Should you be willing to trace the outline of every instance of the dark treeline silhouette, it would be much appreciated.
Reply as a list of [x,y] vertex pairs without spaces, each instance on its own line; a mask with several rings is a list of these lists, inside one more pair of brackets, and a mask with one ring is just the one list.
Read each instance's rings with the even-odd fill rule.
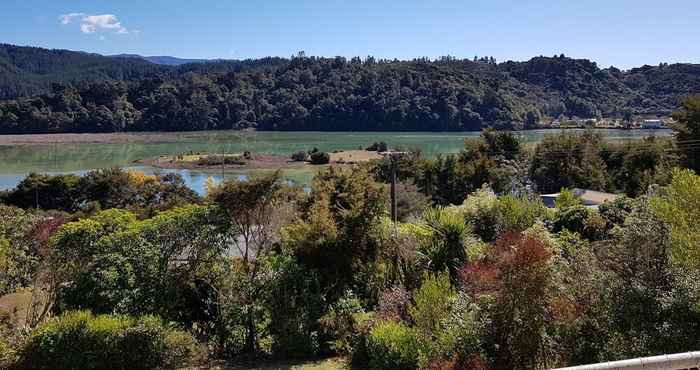
[[468,60],[445,57],[434,60],[423,58],[410,61],[391,60],[308,57],[302,52],[290,59],[275,58],[188,64],[176,67],[155,65],[138,59],[104,57],[92,54],[1,45],[0,53],[0,98],[17,97],[13,100],[0,101],[0,133],[155,131],[230,129],[253,127],[263,130],[405,130],[450,131],[479,130],[483,128],[518,129],[533,127],[543,117],[629,117],[635,114],[668,115],[685,95],[700,90],[700,65],[686,64],[647,66],[623,72],[614,68],[600,69],[594,62],[563,57],[538,57],[526,62],[507,62],[499,64],[492,58]]

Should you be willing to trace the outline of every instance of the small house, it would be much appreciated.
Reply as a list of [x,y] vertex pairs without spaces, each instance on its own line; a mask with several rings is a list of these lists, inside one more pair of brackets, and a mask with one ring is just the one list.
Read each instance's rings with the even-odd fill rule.
[[[575,196],[579,198],[584,206],[595,208],[604,203],[615,200],[620,194],[616,194],[584,189],[576,188],[571,191]],[[553,194],[546,194],[539,196],[546,207],[553,208],[555,205],[555,201],[561,193],[555,193]]]

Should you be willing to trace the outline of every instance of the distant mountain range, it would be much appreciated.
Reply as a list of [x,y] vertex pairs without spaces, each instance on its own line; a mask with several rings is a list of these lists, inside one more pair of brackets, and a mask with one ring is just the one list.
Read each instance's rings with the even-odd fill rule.
[[219,61],[221,60],[198,59],[190,59],[180,58],[169,56],[143,56],[136,54],[118,54],[116,55],[108,55],[108,57],[119,58],[127,58],[142,59],[154,64],[172,66],[179,66],[184,64],[195,63],[203,63],[215,61]]
[[562,116],[583,118],[670,115],[686,95],[700,92],[700,64],[681,63],[639,67],[624,71],[612,67],[603,69],[590,60],[569,58],[563,55],[549,57],[539,56],[526,61],[496,63],[491,57],[474,60],[445,57],[437,60],[419,59],[401,61],[336,57],[332,58],[298,56],[290,59],[274,57],[244,60],[192,60],[169,57],[105,56],[89,53],[0,44],[0,101],[0,125],[0,132],[66,132],[152,130],[192,130],[255,127],[266,130],[410,130],[443,131],[478,130],[484,127],[505,129],[534,127],[538,121]]
[[34,95],[48,92],[54,82],[69,83],[99,81],[130,81],[156,77],[170,79],[187,72],[216,73],[225,73],[263,64],[281,62],[282,58],[266,58],[255,60],[217,60],[183,59],[166,56],[143,57],[135,54],[121,54],[117,56],[104,56],[99,54],[65,50],[0,44],[0,100]]

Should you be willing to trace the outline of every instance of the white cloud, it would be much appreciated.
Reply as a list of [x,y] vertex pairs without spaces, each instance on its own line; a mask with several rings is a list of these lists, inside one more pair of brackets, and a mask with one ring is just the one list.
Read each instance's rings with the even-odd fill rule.
[[66,25],[71,24],[78,17],[80,25],[80,30],[84,33],[88,34],[97,32],[98,31],[113,31],[118,34],[128,34],[129,32],[127,28],[123,26],[116,16],[112,14],[93,15],[84,13],[70,13],[59,16],[60,24]]
[[68,13],[70,14],[65,14],[60,16],[59,18],[61,22],[61,24],[66,25],[70,23],[71,23],[72,19],[76,17],[79,17],[85,15],[84,13]]

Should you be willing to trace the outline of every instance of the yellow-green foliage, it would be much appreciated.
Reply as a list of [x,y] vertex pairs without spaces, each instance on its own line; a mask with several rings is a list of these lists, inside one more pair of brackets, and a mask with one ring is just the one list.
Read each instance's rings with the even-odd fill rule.
[[411,234],[415,237],[422,242],[427,242],[433,237],[435,230],[431,228],[427,225],[422,223],[408,223],[404,224],[399,224],[398,228],[401,232],[405,232]]
[[110,315],[93,316],[89,311],[73,311],[51,320],[35,329],[19,352],[18,368],[23,369],[128,369],[177,368],[186,363],[196,351],[195,341],[189,334],[175,329],[165,324],[158,318],[151,316],[136,318],[126,316]]
[[498,197],[486,186],[465,199],[462,205],[455,207],[463,216],[465,221],[471,224],[474,233],[479,236],[485,241],[493,241],[505,232],[521,232],[528,228],[538,221],[547,217],[547,210],[539,199],[530,199],[526,197],[518,197],[509,195]]
[[131,223],[136,221],[136,216],[132,213],[126,210],[120,209],[110,209],[101,211],[90,217],[93,220],[102,223],[105,227],[111,231],[115,230],[120,229]]
[[500,232],[521,232],[535,224],[540,219],[545,216],[545,207],[539,199],[531,200],[524,197],[504,196],[499,198],[496,204],[497,216]]
[[8,338],[10,329],[10,314],[0,309],[0,369],[6,369],[10,367],[15,360],[15,353],[14,349],[10,343]]
[[328,196],[320,193],[308,210],[306,220],[298,219],[281,230],[282,238],[286,245],[296,248],[307,248],[313,245],[318,246],[335,241],[338,233],[337,227],[331,211]]
[[[373,369],[400,369],[410,370],[422,368],[431,360],[449,357],[455,349],[457,342],[457,338],[450,326],[450,321],[456,296],[456,292],[451,285],[449,274],[445,272],[434,275],[427,275],[422,285],[414,294],[414,303],[408,309],[413,322],[413,326],[390,320],[380,322],[373,327],[366,339],[366,353],[359,353],[357,347],[352,359],[355,367]],[[360,354],[366,356],[364,362],[359,363]]]
[[4,339],[0,339],[0,368],[4,369],[10,367],[14,361],[14,352],[9,344]]
[[39,219],[37,217],[21,209],[0,204],[0,296],[13,292],[18,289],[26,286],[31,283],[33,273],[38,263],[35,254],[35,246],[25,235]]
[[156,176],[151,175],[147,175],[140,171],[131,170],[127,170],[127,174],[128,174],[132,183],[136,186],[142,186],[149,183],[153,183],[157,181]]
[[467,197],[460,207],[461,210],[467,218],[476,216],[480,211],[480,210],[492,208],[496,203],[498,199],[494,192],[485,184],[483,187],[474,193]]
[[560,192],[555,201],[555,207],[560,210],[582,204],[581,199],[575,196],[575,194],[570,190],[566,188],[562,188]]
[[523,234],[538,240],[542,242],[547,246],[551,248],[555,248],[557,246],[557,242],[555,238],[541,221],[539,221],[534,223],[531,227],[523,231]]
[[419,338],[416,330],[403,324],[392,321],[386,321],[378,324],[371,331],[368,338],[367,349],[369,360],[366,368],[373,370],[383,370],[387,369],[398,370],[416,370],[418,367],[420,348]]
[[700,228],[697,224],[700,220],[700,176],[695,175],[692,170],[674,170],[672,183],[666,189],[666,195],[652,198],[652,206],[655,214],[666,222],[670,227],[672,243],[672,255],[677,262],[693,269],[698,269],[700,265]]
[[178,274],[176,268],[168,268],[174,259],[186,260],[196,254],[196,259],[188,260],[187,264],[179,263],[177,267],[192,266],[207,263],[211,255],[219,253],[222,244],[215,233],[209,232],[213,226],[208,222],[211,207],[190,205],[162,212],[149,219],[137,221],[133,214],[123,210],[108,210],[100,212],[92,217],[63,225],[50,239],[51,255],[51,267],[59,287],[59,303],[63,309],[89,309],[98,313],[118,312],[123,313],[158,312],[165,306],[173,303],[163,294],[171,283],[175,285],[180,281],[172,277]]
[[449,274],[445,272],[434,275],[427,276],[420,288],[414,294],[414,303],[408,310],[418,334],[422,344],[420,358],[421,362],[425,363],[432,359],[450,355],[456,343],[456,338],[451,334],[449,322],[457,294],[451,283]]
[[209,194],[215,192],[218,186],[218,184],[217,184],[212,176],[209,176],[206,181],[205,184],[206,193]]
[[12,263],[9,258],[10,242],[4,238],[0,238],[0,272],[6,271],[10,269],[10,264]]

